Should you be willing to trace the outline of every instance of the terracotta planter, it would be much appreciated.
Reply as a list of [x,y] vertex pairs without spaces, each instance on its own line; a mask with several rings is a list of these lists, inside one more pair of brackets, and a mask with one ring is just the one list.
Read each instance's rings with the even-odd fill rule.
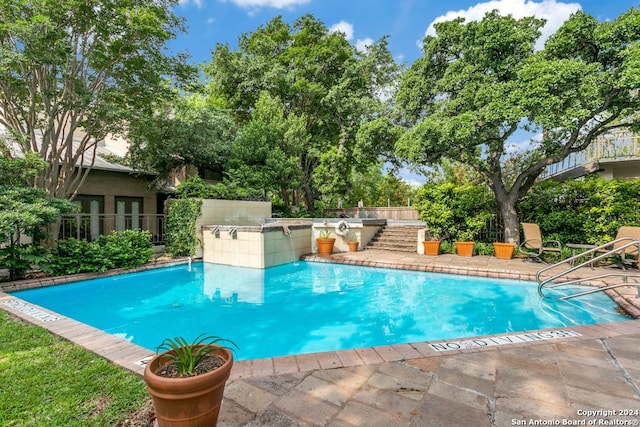
[[358,250],[359,242],[357,241],[348,241],[349,249],[351,252],[355,252]]
[[216,426],[226,381],[229,377],[234,358],[227,348],[222,348],[214,353],[225,359],[225,363],[220,367],[212,371],[192,377],[182,378],[167,378],[156,375],[155,373],[159,367],[169,362],[169,358],[162,358],[163,353],[155,356],[146,366],[144,372],[144,379],[153,400],[153,404],[159,427]]
[[515,248],[515,244],[511,243],[494,242],[493,245],[494,245],[495,253],[496,258],[501,259],[511,259]]
[[471,242],[455,242],[456,250],[457,255],[462,256],[469,257],[473,256],[474,242],[470,241]]
[[423,241],[424,250],[424,254],[426,255],[433,256],[439,255],[441,243],[440,241]]
[[331,255],[333,251],[334,244],[336,239],[334,238],[317,238],[316,240],[318,248],[318,253],[321,255]]

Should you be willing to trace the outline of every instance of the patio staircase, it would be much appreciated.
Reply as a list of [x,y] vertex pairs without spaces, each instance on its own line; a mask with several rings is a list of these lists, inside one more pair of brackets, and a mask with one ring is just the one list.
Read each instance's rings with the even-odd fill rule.
[[413,225],[399,226],[392,226],[386,225],[378,232],[364,249],[374,249],[416,253],[418,231],[425,228],[424,226]]

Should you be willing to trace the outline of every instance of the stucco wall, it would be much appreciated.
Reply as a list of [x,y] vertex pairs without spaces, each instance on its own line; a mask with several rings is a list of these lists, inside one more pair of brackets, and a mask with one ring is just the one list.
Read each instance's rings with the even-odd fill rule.
[[292,226],[286,229],[281,226],[275,225],[269,227],[247,226],[243,227],[223,226],[203,226],[202,231],[203,261],[221,264],[262,269],[299,260],[300,256],[311,252],[310,231],[310,225],[304,226]]
[[244,201],[211,199],[206,199],[202,201],[201,213],[196,222],[196,233],[198,240],[201,244],[197,245],[196,254],[197,258],[203,257],[202,244],[204,244],[202,226],[217,225],[225,225],[242,226],[261,225],[266,219],[271,217],[271,202],[265,202]]

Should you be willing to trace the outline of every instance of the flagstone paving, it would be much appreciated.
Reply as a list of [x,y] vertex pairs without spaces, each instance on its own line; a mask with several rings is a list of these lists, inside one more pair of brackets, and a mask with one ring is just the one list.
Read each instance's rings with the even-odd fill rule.
[[[226,389],[218,427],[270,427],[317,426],[340,427],[388,427],[556,425],[637,425],[640,418],[640,319],[621,322],[575,327],[565,330],[528,331],[512,336],[479,337],[474,343],[493,345],[470,346],[461,341],[450,346],[450,350],[438,351],[433,347],[439,343],[418,343],[287,357],[236,362]],[[308,256],[311,260],[464,274],[532,280],[543,265],[517,260],[498,260],[493,257],[477,256],[466,258],[450,255],[431,257],[413,254],[366,250],[354,253],[335,254],[330,257]],[[42,326],[141,375],[144,366],[137,362],[152,355],[150,351],[39,307],[35,311],[21,310],[10,295],[0,293],[0,307],[13,315]],[[610,296],[636,317],[640,317],[640,299],[635,285],[609,292]],[[54,321],[43,322],[47,314],[61,318]],[[11,286],[29,286],[26,282]]]

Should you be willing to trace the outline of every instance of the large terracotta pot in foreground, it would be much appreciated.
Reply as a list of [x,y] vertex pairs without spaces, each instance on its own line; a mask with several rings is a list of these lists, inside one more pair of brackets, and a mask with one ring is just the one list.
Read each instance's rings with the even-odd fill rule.
[[155,374],[159,367],[170,361],[167,357],[163,358],[163,353],[155,356],[146,366],[144,372],[144,379],[153,400],[153,404],[159,427],[195,427],[216,426],[226,381],[229,377],[233,362],[233,356],[227,348],[220,348],[214,352],[225,360],[223,365],[212,371],[192,377],[180,378],[166,378]]

